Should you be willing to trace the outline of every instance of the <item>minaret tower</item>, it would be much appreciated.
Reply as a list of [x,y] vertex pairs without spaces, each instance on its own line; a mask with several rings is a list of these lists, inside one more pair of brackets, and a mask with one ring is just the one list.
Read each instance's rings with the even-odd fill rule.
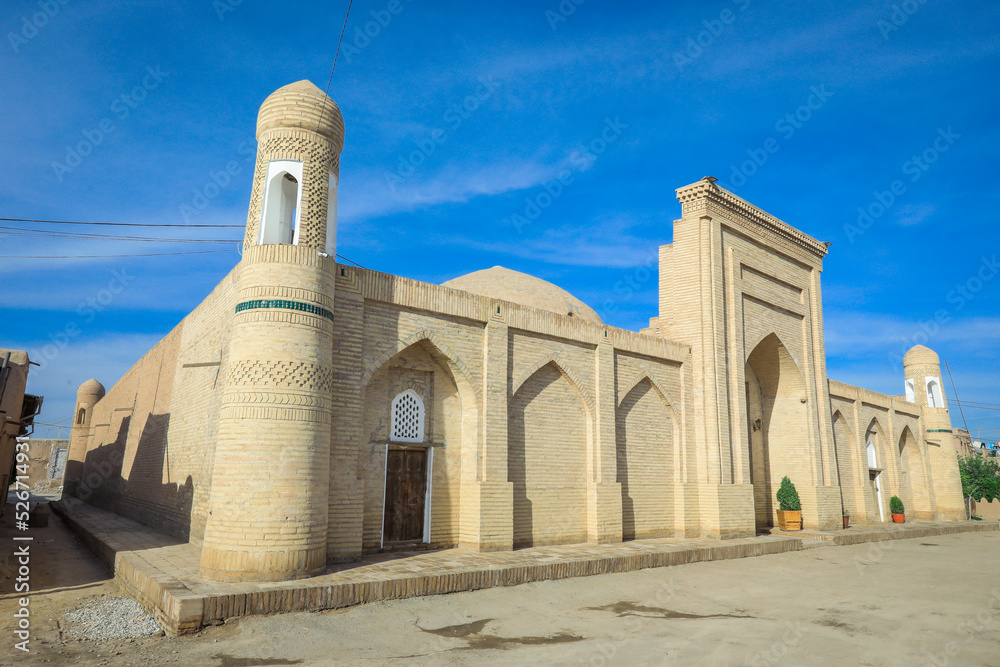
[[90,379],[78,388],[76,406],[73,419],[73,424],[70,434],[70,441],[63,487],[65,495],[77,496],[81,484],[85,460],[88,447],[88,440],[91,434],[93,407],[105,396],[105,387],[95,379]]
[[312,576],[326,567],[332,400],[333,311],[335,274],[336,195],[345,124],[336,104],[311,82],[300,81],[275,91],[262,103],[257,122],[258,150],[227,358],[222,369],[222,402],[215,448],[211,495],[201,558],[201,576],[224,581],[274,581]]
[[936,504],[936,518],[940,520],[965,520],[965,510],[957,464],[957,440],[953,432],[942,381],[939,356],[932,350],[922,345],[916,345],[904,355],[905,399],[919,406],[925,432],[923,438],[927,444],[927,455],[932,477]]

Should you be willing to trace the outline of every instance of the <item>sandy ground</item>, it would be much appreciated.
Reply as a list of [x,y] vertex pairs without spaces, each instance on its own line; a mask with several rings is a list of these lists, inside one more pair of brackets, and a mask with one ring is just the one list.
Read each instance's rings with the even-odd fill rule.
[[[107,572],[56,516],[47,528],[33,529],[31,653],[14,650],[14,579],[0,577],[0,663],[5,664],[161,665],[170,664],[236,667],[267,665],[485,664],[648,665],[1000,665],[1000,533],[965,534],[843,547],[823,547],[787,554],[525,585],[518,587],[374,604],[345,610],[243,618],[184,638],[154,637],[106,642],[81,641],[69,636],[62,617],[65,611],[94,596],[120,594]],[[11,552],[13,529],[9,510],[0,528],[3,557]]]

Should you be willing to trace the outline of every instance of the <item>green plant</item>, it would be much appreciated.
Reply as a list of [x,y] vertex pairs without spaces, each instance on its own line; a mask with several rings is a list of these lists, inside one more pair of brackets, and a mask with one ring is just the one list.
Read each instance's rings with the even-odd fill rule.
[[892,514],[904,514],[904,507],[903,503],[899,497],[894,495],[890,499],[890,510]]
[[850,512],[845,508],[843,508],[842,513],[843,516],[850,516]]
[[964,496],[978,502],[985,498],[989,503],[1000,496],[1000,464],[997,459],[984,457],[977,454],[972,454],[968,456],[958,456],[958,463]]
[[782,479],[779,490],[777,491],[776,498],[779,504],[780,511],[801,511],[800,500],[796,488],[789,478],[785,475]]

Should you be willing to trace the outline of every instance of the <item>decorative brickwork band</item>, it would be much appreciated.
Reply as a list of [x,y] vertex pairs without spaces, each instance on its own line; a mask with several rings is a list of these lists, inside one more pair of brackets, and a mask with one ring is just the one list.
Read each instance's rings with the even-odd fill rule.
[[253,300],[240,303],[236,306],[235,311],[237,314],[246,310],[272,308],[287,309],[301,311],[324,317],[331,321],[335,320],[332,312],[326,309],[310,304],[288,300]]

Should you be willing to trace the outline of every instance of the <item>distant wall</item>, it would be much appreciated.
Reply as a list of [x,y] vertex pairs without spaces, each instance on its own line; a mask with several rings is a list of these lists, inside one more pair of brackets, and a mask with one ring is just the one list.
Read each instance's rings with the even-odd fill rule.
[[984,520],[991,521],[1000,521],[1000,500],[995,500],[991,502],[988,502],[984,501],[977,503],[973,500],[973,511],[976,516],[981,516]]
[[32,492],[53,492],[62,486],[69,444],[69,439],[44,439],[30,438],[28,442],[29,446],[29,478],[28,483]]
[[202,303],[134,365],[93,408],[87,424],[87,447],[77,496],[87,502],[118,513],[178,537],[199,540],[203,536],[219,402],[218,388],[220,369],[224,367],[232,313],[235,306],[237,266]]

